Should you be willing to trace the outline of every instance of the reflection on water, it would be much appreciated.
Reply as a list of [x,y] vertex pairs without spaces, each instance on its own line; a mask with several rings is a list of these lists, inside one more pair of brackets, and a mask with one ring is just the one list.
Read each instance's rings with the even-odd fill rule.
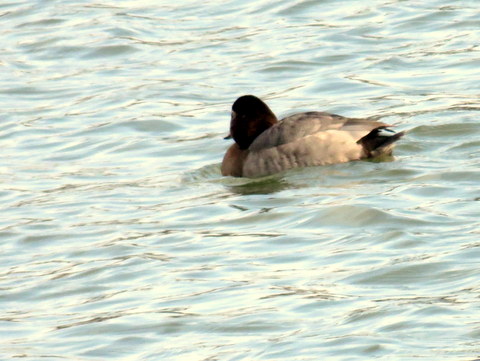
[[232,185],[228,187],[229,191],[242,195],[266,194],[275,193],[292,187],[287,183],[283,179],[273,178],[264,179],[243,184],[239,185]]
[[[1,225],[1,353],[4,359],[129,360],[362,360],[374,358],[393,360],[478,360],[478,298],[480,142],[478,82],[478,4],[472,0],[454,4],[441,0],[419,3],[392,1],[236,1],[201,4],[189,0],[166,4],[151,1],[89,4],[70,0],[59,2],[11,2],[0,5],[2,48],[0,80],[2,160],[0,164]],[[240,95],[254,93],[267,101],[280,117],[300,111],[321,110],[353,117],[379,118],[409,132],[396,147],[395,157],[295,170],[260,179],[222,178],[219,165],[229,142],[222,139],[228,128],[231,103]]]

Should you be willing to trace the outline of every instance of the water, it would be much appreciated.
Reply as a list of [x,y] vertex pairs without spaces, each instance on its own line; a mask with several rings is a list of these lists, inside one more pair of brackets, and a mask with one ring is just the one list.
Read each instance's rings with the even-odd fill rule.
[[[0,5],[1,37],[0,75],[2,114],[0,122],[1,240],[1,359],[50,360],[436,360],[474,361],[480,357],[479,287],[480,210],[479,35],[480,15],[478,1],[291,1],[211,1],[204,5],[196,1],[38,1],[7,2]],[[280,117],[302,110],[323,110],[354,117],[378,117],[409,132],[397,147],[394,159],[295,170],[258,180],[222,178],[218,167],[229,142],[221,139],[227,132],[231,102],[249,92],[264,98]]]

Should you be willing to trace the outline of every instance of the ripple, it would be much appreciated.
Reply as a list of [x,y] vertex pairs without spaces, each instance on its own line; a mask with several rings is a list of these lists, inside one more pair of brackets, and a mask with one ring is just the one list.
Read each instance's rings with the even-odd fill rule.
[[88,58],[99,58],[117,56],[124,55],[138,51],[133,46],[123,45],[111,45],[109,46],[105,46],[97,48],[89,52],[90,53],[85,56],[88,60]]
[[[235,359],[413,359],[472,360],[478,355],[477,286],[479,171],[478,86],[474,75],[478,65],[476,9],[472,2],[448,4],[443,0],[420,4],[386,1],[374,3],[295,1],[216,1],[203,6],[190,0],[164,5],[134,2],[85,4],[70,0],[37,4],[24,1],[0,4],[3,48],[0,97],[5,107],[0,129],[2,160],[0,166],[2,259],[0,273],[4,358],[192,360]],[[323,110],[347,116],[381,118],[407,132],[391,158],[293,170],[261,179],[240,179],[220,176],[220,162],[228,144],[223,140],[233,99],[248,92],[264,97],[280,116],[304,110]]]

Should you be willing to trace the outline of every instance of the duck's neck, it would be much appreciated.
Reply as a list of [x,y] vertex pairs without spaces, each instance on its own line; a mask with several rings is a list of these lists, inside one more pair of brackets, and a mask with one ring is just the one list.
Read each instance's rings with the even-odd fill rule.
[[272,113],[266,115],[262,115],[261,118],[254,119],[249,122],[246,126],[246,128],[242,129],[236,137],[234,136],[235,141],[239,144],[239,148],[243,150],[248,148],[255,139],[266,130],[278,122],[276,116]]
[[265,118],[264,125],[265,123],[266,127],[265,129],[267,129],[274,125],[274,124],[278,122],[278,120],[276,116],[270,110],[270,114],[268,114]]

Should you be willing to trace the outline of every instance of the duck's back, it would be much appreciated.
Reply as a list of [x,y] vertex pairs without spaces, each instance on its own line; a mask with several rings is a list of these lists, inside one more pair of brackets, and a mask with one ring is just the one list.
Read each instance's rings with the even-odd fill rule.
[[251,145],[243,167],[243,176],[250,177],[256,177],[268,175],[292,168],[340,163],[360,159],[365,157],[364,147],[357,141],[369,134],[372,130],[387,126],[383,123],[362,119],[351,119],[332,114],[320,112],[307,112],[293,115],[282,120],[262,133]]

